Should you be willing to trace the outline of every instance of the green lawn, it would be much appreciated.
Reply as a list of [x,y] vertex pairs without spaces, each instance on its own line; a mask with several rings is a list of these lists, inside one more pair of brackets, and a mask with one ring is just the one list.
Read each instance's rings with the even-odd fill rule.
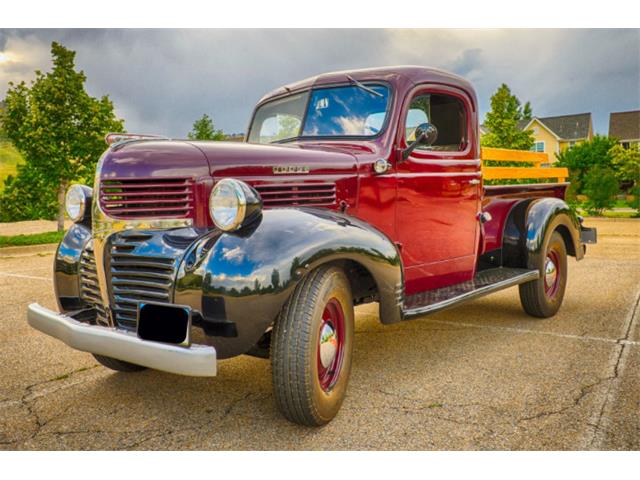
[[24,163],[24,162],[20,154],[10,142],[4,141],[0,141],[0,193],[3,189],[5,180],[10,174],[15,176],[17,169],[17,165]]
[[35,245],[42,244],[59,243],[62,239],[65,233],[66,232],[47,232],[45,233],[41,233],[24,235],[6,236],[0,236],[0,247],[19,246]]

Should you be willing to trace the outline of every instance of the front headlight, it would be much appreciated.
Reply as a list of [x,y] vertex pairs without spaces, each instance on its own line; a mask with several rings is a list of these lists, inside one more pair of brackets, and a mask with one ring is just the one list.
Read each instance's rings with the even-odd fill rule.
[[260,213],[262,205],[259,195],[248,185],[238,180],[226,178],[218,181],[211,193],[209,201],[209,209],[212,220],[218,228],[224,231],[234,231],[251,222]]
[[82,221],[90,211],[92,193],[92,189],[84,185],[74,184],[68,188],[65,198],[65,206],[66,212],[70,219],[76,223]]

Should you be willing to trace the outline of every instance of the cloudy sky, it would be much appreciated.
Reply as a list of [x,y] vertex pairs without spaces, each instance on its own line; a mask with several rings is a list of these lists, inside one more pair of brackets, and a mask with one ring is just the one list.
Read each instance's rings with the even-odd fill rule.
[[195,119],[205,113],[213,117],[217,127],[228,133],[244,132],[254,104],[263,94],[283,84],[327,71],[388,65],[413,64],[438,67],[460,74],[473,82],[477,90],[483,118],[489,106],[490,96],[501,83],[507,83],[522,102],[531,101],[535,116],[546,116],[592,112],[596,132],[607,134],[609,112],[640,109],[640,30],[470,30],[462,29],[420,30],[49,30],[0,30],[0,98],[4,97],[8,81],[31,80],[35,69],[48,69],[50,65],[50,42],[56,40],[77,52],[76,65],[87,73],[87,89],[93,95],[109,94],[130,132],[166,134],[175,137],[185,137]]

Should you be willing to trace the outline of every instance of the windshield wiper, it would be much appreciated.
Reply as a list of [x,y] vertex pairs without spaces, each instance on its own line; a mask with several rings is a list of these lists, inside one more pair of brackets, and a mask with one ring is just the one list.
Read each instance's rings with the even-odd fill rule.
[[349,75],[345,75],[349,80],[351,82],[363,90],[366,91],[371,94],[377,96],[382,97],[384,96],[383,94],[372,89],[366,86],[357,80],[353,78]]
[[290,137],[273,141],[268,143],[274,144],[277,144],[286,143],[297,140],[301,138],[300,136],[296,136],[294,137]]

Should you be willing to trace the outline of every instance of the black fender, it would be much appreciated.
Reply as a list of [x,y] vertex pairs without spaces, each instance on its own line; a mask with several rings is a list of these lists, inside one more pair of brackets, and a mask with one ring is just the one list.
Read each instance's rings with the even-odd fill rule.
[[526,268],[538,268],[540,256],[544,254],[544,240],[548,232],[558,230],[564,239],[568,254],[573,256],[580,261],[584,255],[584,247],[580,240],[580,224],[578,218],[568,205],[563,200],[556,198],[540,198],[538,199],[528,199],[518,203],[510,210],[503,233],[502,262],[504,266]]
[[67,312],[80,309],[84,307],[83,303],[80,298],[79,269],[81,255],[87,243],[91,238],[91,231],[89,226],[84,223],[74,223],[69,229],[58,246],[55,256],[54,263],[54,286],[55,294],[60,312]]
[[239,232],[225,233],[215,230],[196,241],[186,253],[178,271],[174,293],[174,303],[189,305],[202,314],[201,325],[207,334],[207,341],[216,347],[219,359],[245,353],[254,346],[273,322],[298,283],[309,272],[323,264],[349,260],[355,262],[368,271],[377,286],[381,320],[386,324],[400,321],[403,277],[400,255],[394,243],[373,227],[352,217],[326,210],[307,208],[265,209],[261,218]]

